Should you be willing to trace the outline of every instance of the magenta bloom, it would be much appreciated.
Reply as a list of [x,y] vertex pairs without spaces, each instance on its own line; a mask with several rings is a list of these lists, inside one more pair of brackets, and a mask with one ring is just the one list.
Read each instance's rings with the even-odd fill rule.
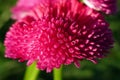
[[27,65],[29,65],[33,62],[36,61],[37,63],[37,67],[42,70],[47,70],[47,72],[52,72],[50,71],[54,68],[59,68],[62,64],[67,65],[73,63],[78,67],[80,66],[79,61],[86,59],[96,63],[96,59],[98,59],[102,58],[107,54],[109,49],[111,48],[113,44],[113,40],[111,31],[108,26],[109,26],[107,22],[104,19],[102,15],[92,9],[81,3],[76,0],[55,0],[52,1],[48,0],[44,1],[40,4],[35,7],[33,11],[34,11],[34,16],[36,13],[36,17],[28,16],[26,17],[20,21],[13,24],[9,31],[7,32],[4,44],[6,48],[6,52],[5,57],[16,59],[19,59],[19,61],[27,61]]
[[18,0],[17,5],[12,8],[12,14],[13,12],[12,18],[15,19],[19,20],[20,19],[26,16],[27,15],[32,15],[31,10],[35,5],[39,4],[41,0]]
[[112,14],[116,12],[116,7],[117,9],[116,5],[117,7],[117,0],[82,0],[86,3],[85,4],[92,8],[96,10],[101,11],[107,14]]

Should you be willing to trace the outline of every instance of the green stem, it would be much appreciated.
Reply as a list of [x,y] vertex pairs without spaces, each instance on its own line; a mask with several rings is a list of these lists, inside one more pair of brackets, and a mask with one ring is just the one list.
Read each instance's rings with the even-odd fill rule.
[[58,69],[55,68],[53,71],[53,79],[56,80],[62,80],[62,67]]
[[27,68],[25,73],[24,80],[36,80],[38,75],[39,71],[36,67],[36,63],[34,62],[33,64],[28,67]]

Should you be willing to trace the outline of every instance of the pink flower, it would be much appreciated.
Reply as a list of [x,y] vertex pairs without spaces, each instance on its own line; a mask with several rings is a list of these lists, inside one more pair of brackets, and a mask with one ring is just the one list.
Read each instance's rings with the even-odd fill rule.
[[83,0],[85,4],[92,8],[96,10],[101,11],[107,14],[112,14],[116,13],[116,10],[117,6],[116,8],[117,4],[117,0]]
[[22,61],[27,61],[27,65],[29,65],[35,61],[37,62],[37,67],[42,70],[47,70],[47,72],[52,72],[50,71],[54,68],[59,68],[62,64],[67,65],[71,64],[72,62],[78,67],[80,66],[79,61],[86,59],[96,63],[96,59],[98,59],[102,58],[107,54],[109,49],[112,47],[113,43],[112,33],[108,26],[109,26],[107,22],[105,21],[103,16],[96,11],[79,2],[77,1],[79,0],[55,0],[51,1],[49,0],[44,1],[40,4],[35,7],[33,11],[35,17],[29,16],[28,16],[12,25],[12,26],[8,32],[7,32],[4,44],[6,48],[6,52],[5,57],[16,59],[19,59],[20,63]]
[[19,20],[27,15],[31,15],[32,13],[31,14],[31,9],[36,5],[40,3],[41,0],[18,0],[17,5],[12,8],[12,15],[13,13],[12,18],[18,20]]

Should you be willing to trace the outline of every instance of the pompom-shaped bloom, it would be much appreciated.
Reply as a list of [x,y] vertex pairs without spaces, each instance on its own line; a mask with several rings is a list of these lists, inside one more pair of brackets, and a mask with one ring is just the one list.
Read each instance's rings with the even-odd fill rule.
[[116,8],[117,4],[117,0],[82,0],[86,3],[85,4],[92,8],[96,10],[101,11],[107,14],[112,14],[116,13],[117,8],[116,10],[117,6]]
[[54,0],[50,2],[49,1],[51,0],[47,0],[47,2],[43,2],[37,6],[33,10],[36,15],[35,17],[29,16],[14,24],[12,26],[8,32],[7,32],[4,44],[6,48],[6,52],[5,56],[9,58],[18,59],[20,60],[18,61],[28,61],[27,64],[28,65],[35,61],[37,62],[37,67],[42,70],[47,70],[47,72],[52,72],[50,71],[54,68],[59,68],[62,64],[67,65],[72,63],[72,62],[78,67],[80,66],[79,61],[86,59],[96,63],[96,59],[98,59],[104,57],[108,51],[112,46],[113,42],[112,34],[108,24],[104,19],[102,15],[90,8],[81,3],[76,0]]
[[32,14],[30,12],[31,8],[32,8],[36,5],[40,3],[41,0],[18,0],[17,5],[12,8],[12,15],[13,13],[12,18],[15,19],[19,20],[29,14]]

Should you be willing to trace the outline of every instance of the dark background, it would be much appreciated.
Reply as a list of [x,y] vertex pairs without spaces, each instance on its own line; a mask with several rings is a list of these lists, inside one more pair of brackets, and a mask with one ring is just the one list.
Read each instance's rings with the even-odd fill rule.
[[[110,24],[111,29],[112,29],[115,41],[114,47],[110,52],[112,53],[105,58],[101,60],[99,60],[98,64],[93,64],[92,62],[88,61],[85,60],[80,63],[81,65],[81,67],[79,69],[77,68],[72,64],[68,66],[63,66],[63,80],[120,80],[120,10],[119,6],[120,4],[120,0],[118,0],[118,10],[117,14],[109,16],[106,18]],[[0,0],[0,80],[21,80],[23,79],[26,66],[26,63],[19,63],[17,60],[7,59],[4,57],[4,48],[3,43],[5,35],[10,26],[14,21],[10,18],[11,13],[10,12],[10,8],[15,4],[16,0]],[[47,73],[44,71],[42,71],[39,75],[37,80],[52,80],[52,73]]]

